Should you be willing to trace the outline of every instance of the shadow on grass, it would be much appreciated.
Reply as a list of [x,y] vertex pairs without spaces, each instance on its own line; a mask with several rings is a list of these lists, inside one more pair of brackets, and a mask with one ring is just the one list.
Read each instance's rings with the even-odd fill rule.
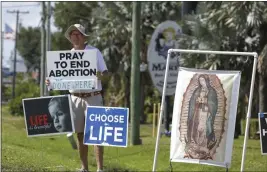
[[126,169],[124,169],[115,167],[113,168],[108,169],[105,171],[112,172],[137,172],[137,171]]
[[148,137],[152,137],[152,136],[148,134],[143,134],[145,135],[141,135],[139,136],[145,138]]
[[[21,168],[15,167],[10,167],[3,165],[2,164],[1,171],[2,172],[57,172],[57,169],[56,171],[54,170],[45,169],[45,168],[40,169],[24,168],[26,167]],[[128,169],[124,169],[120,167],[111,167],[107,169],[106,170],[106,171],[111,172],[136,172],[136,171]],[[76,171],[70,170],[58,170],[58,172],[60,171],[61,172],[77,172],[77,169]]]
[[2,165],[1,170],[1,172],[50,172],[50,170],[46,169],[40,169],[36,170],[38,169],[27,168],[25,167],[21,168],[15,167],[11,167],[4,165]]
[[[127,157],[139,154],[144,151],[141,151],[143,150],[136,152],[127,154],[125,155],[121,155],[119,156],[120,158]],[[105,157],[105,160],[109,161],[107,160],[113,160],[111,159],[117,158],[118,155],[114,155],[116,156],[111,156],[107,157],[109,158]]]

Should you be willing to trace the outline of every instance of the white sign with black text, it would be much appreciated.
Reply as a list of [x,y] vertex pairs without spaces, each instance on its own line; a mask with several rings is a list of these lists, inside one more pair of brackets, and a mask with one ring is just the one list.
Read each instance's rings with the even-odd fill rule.
[[267,113],[259,113],[259,123],[260,135],[261,145],[262,155],[267,155]]
[[78,51],[47,51],[47,76],[50,81],[50,88],[55,90],[88,89],[97,89],[97,54],[96,50],[80,50]]

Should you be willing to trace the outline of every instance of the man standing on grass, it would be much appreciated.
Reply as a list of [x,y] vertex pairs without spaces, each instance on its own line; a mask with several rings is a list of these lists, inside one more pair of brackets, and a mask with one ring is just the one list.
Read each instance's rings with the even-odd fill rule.
[[[97,50],[97,65],[98,69],[97,76],[99,80],[97,81],[98,86],[96,90],[69,90],[71,97],[73,114],[75,133],[77,133],[79,153],[82,167],[79,172],[88,172],[88,146],[83,144],[84,133],[85,119],[86,110],[87,106],[103,106],[103,99],[101,93],[102,87],[101,80],[105,80],[108,76],[108,73],[106,65],[102,55],[100,51],[96,48],[85,44],[87,35],[84,28],[81,24],[74,24],[69,27],[65,33],[65,37],[72,43],[73,47],[72,51],[77,50],[90,50],[94,49]],[[97,171],[99,172],[103,171],[103,155],[104,147],[96,145],[94,146],[97,165]],[[47,78],[46,83],[48,86],[50,83],[48,79]]]

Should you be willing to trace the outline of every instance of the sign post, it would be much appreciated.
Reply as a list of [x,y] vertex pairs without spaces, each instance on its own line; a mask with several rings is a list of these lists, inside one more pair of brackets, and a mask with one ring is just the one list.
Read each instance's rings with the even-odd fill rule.
[[267,113],[259,113],[259,125],[260,133],[261,147],[262,155],[267,155]]

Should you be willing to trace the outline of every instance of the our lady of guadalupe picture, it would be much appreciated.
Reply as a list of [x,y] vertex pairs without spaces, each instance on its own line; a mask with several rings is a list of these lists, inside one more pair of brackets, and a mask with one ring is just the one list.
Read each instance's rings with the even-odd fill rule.
[[219,79],[216,75],[199,74],[195,74],[191,80],[186,91],[184,95],[181,113],[181,124],[179,129],[181,135],[180,140],[186,144],[185,151],[185,157],[195,159],[213,159],[214,154],[216,154],[216,149],[220,143],[224,130],[225,117],[226,101],[225,92]]
[[[235,89],[238,93],[240,79],[239,72],[230,73],[215,71],[213,72],[202,70],[181,68],[179,72],[175,97],[173,118],[171,152],[171,161],[187,161],[195,163],[205,162],[206,163],[218,162],[217,165],[221,166],[225,166],[225,160],[229,159],[228,154],[226,149],[227,143],[232,144],[233,140],[233,135],[228,133],[229,127],[234,129],[235,123],[229,119],[235,119],[237,100],[238,95],[232,95]],[[227,162],[227,163],[229,167],[229,162]]]

